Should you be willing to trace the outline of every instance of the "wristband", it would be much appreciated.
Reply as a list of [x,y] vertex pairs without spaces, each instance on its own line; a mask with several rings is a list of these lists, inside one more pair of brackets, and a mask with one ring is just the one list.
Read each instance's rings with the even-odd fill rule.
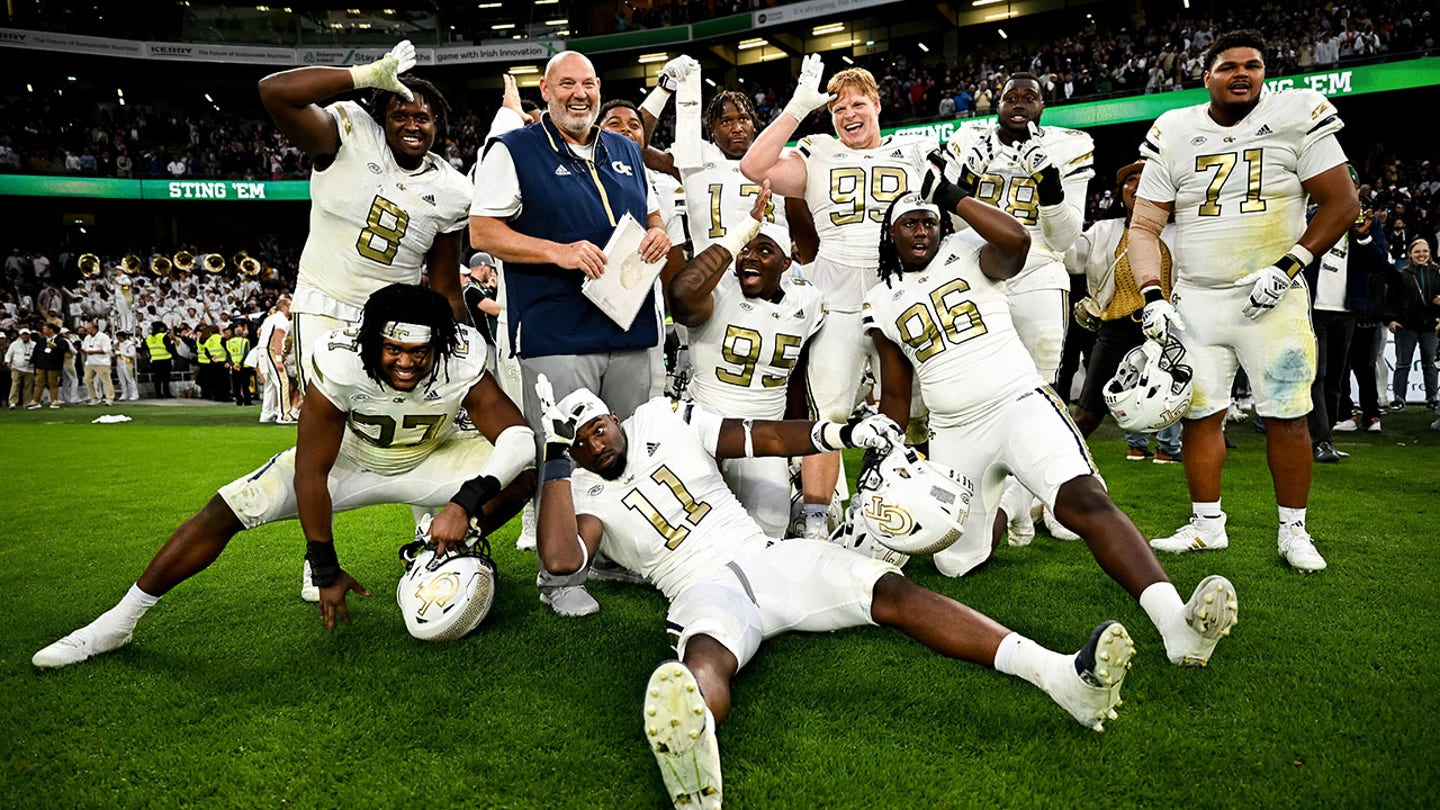
[[317,586],[322,588],[331,586],[341,571],[333,542],[307,541],[305,558],[310,567],[312,582]]
[[567,458],[546,460],[542,469],[542,483],[548,483],[555,480],[568,479],[573,471],[573,462]]
[[1152,284],[1141,289],[1140,291],[1145,300],[1146,304],[1158,302],[1165,300],[1159,284]]
[[1282,270],[1292,280],[1307,266],[1315,260],[1312,252],[1297,243],[1274,265]]
[[468,516],[473,517],[477,516],[483,504],[498,494],[501,488],[499,481],[495,477],[488,475],[481,475],[466,481],[457,492],[449,501],[465,510]]
[[973,186],[968,188],[962,184],[956,184],[945,181],[942,176],[940,183],[935,191],[934,200],[940,209],[949,213],[954,214],[960,202],[973,193]]
[[671,91],[657,84],[646,97],[640,106],[641,111],[650,113],[652,117],[659,119],[665,107],[672,95]]
[[552,461],[569,458],[568,451],[571,445],[560,442],[546,442],[545,449],[544,462],[548,463]]
[[831,422],[815,422],[811,428],[810,437],[813,446],[818,453],[836,452],[845,446],[845,439],[849,434],[845,431],[849,426]]

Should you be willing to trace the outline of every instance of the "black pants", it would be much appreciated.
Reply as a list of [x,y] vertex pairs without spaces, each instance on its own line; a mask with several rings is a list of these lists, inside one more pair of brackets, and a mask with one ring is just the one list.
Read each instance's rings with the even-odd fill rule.
[[1332,441],[1332,428],[1340,413],[1340,388],[1348,382],[1344,369],[1354,331],[1355,318],[1353,313],[1321,310],[1313,310],[1312,322],[1317,344],[1316,376],[1311,389],[1312,409],[1307,418],[1311,441],[1315,444]]
[[150,364],[151,377],[156,389],[156,397],[169,398],[173,396],[169,385],[172,373],[172,362],[169,358],[164,360],[152,360]]
[[1336,420],[1350,417],[1355,405],[1348,393],[1348,374],[1353,373],[1359,393],[1359,405],[1361,413],[1360,427],[1364,428],[1371,420],[1380,418],[1380,410],[1376,376],[1375,376],[1379,331],[1382,327],[1378,324],[1355,324],[1347,359],[1345,374],[1342,378],[1339,412],[1335,416]]
[[237,365],[232,368],[231,375],[231,381],[236,404],[248,406],[253,402],[251,384],[254,374],[253,370],[242,365]]

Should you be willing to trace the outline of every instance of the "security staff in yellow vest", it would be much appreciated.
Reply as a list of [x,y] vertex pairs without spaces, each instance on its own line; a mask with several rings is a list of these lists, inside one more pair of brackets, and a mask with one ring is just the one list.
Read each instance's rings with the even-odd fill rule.
[[243,321],[237,321],[232,328],[233,335],[225,341],[232,390],[237,405],[249,406],[253,403],[252,382],[254,374],[253,369],[245,365],[245,360],[251,349],[251,342],[248,336],[248,325]]
[[157,320],[151,324],[151,333],[145,337],[144,343],[149,357],[149,366],[151,377],[156,389],[156,397],[168,398],[173,396],[169,387],[172,371],[172,359],[174,355],[174,343],[167,326],[163,321]]
[[230,388],[228,358],[225,343],[231,335],[230,327],[225,327],[223,331],[216,327],[214,332],[208,335],[201,345],[197,344],[198,354],[208,356],[211,369],[211,392],[210,399],[220,401],[228,401]]

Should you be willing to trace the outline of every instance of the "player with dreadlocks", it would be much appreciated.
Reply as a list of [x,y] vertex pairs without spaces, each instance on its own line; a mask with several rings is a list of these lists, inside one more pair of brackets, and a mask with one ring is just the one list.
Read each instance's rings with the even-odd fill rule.
[[[909,194],[892,203],[882,224],[881,283],[865,295],[864,324],[880,358],[881,412],[896,420],[909,417],[913,382],[918,379],[920,394],[930,412],[930,457],[977,483],[961,540],[934,555],[935,565],[946,576],[960,577],[989,559],[1008,521],[1008,509],[1027,508],[1032,491],[1084,540],[1102,569],[1136,598],[1162,636],[1170,662],[1183,665],[1207,663],[1218,640],[1234,625],[1239,606],[1233,585],[1221,576],[1202,579],[1188,603],[1182,601],[1138,529],[1108,496],[1085,443],[1058,396],[1046,384],[1016,332],[1008,304],[1005,282],[1025,267],[1031,235],[1018,219],[971,196],[972,187],[952,184],[933,172],[927,179],[928,198]],[[941,211],[952,212],[970,228],[942,239]],[[1026,488],[1018,498],[1000,498],[1006,473],[1015,475]]]
[[[370,293],[390,283],[419,284],[427,267],[430,286],[448,298],[455,319],[468,323],[458,271],[472,190],[468,180],[431,150],[448,116],[448,104],[434,85],[405,73],[415,62],[413,46],[406,40],[375,63],[346,68],[304,67],[268,75],[258,83],[261,100],[281,131],[312,158],[310,233],[301,256],[291,312],[298,390],[305,393],[311,357],[324,333],[354,325]],[[319,101],[362,88],[373,90],[366,105],[341,100],[322,108]],[[302,575],[301,599],[316,601],[319,595],[307,568]]]
[[[258,469],[226,485],[174,533],[119,603],[98,619],[36,653],[34,666],[56,669],[126,645],[142,615],[173,587],[208,567],[241,530],[298,517],[307,543],[306,557],[320,591],[320,612],[328,629],[339,619],[349,622],[347,593],[370,594],[338,563],[333,534],[332,514],[373,504],[404,503],[442,509],[430,526],[430,537],[442,556],[447,545],[462,541],[469,527],[486,533],[506,523],[534,493],[533,436],[519,412],[486,370],[486,342],[471,326],[456,325],[444,297],[417,285],[393,284],[378,290],[367,302],[359,328],[325,334],[311,360],[309,391],[302,409],[296,446],[271,458]],[[462,407],[486,440],[456,432],[455,421]]]

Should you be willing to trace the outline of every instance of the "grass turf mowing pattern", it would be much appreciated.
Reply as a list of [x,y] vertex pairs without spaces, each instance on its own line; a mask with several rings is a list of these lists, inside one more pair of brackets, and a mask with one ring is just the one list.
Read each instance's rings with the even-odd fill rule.
[[[410,640],[392,596],[400,571],[393,553],[411,534],[408,509],[382,506],[336,517],[341,559],[375,596],[350,599],[355,623],[329,634],[297,593],[303,544],[294,521],[243,533],[211,568],[179,587],[145,617],[130,647],[55,673],[38,673],[28,662],[35,650],[95,617],[122,595],[169,533],[223,484],[293,443],[293,428],[254,425],[256,408],[119,408],[137,421],[113,427],[87,424],[105,408],[8,413],[0,427],[0,461],[11,472],[0,519],[0,671],[0,792],[11,806],[394,806],[417,800],[507,808],[664,806],[663,786],[640,733],[640,693],[652,667],[670,654],[663,641],[664,599],[651,589],[593,582],[603,612],[582,620],[559,620],[537,601],[532,556],[513,549],[518,521],[492,538],[501,578],[495,608],[479,632],[448,646]],[[735,682],[735,708],[720,734],[728,802],[739,807],[808,808],[1066,806],[1092,803],[1099,784],[1110,804],[1210,806],[1425,805],[1440,784],[1434,681],[1440,632],[1436,570],[1437,437],[1423,412],[1386,416],[1385,433],[1337,436],[1353,457],[1338,465],[1316,465],[1310,526],[1331,568],[1307,577],[1284,568],[1275,551],[1275,515],[1262,438],[1236,424],[1224,479],[1231,545],[1226,551],[1160,557],[1184,598],[1208,572],[1228,575],[1240,591],[1241,623],[1204,670],[1174,668],[1139,606],[1100,572],[1082,545],[1040,538],[1028,548],[1001,548],[992,564],[962,581],[948,580],[919,558],[906,571],[914,580],[966,602],[1054,649],[1071,651],[1106,617],[1124,621],[1140,647],[1119,716],[1102,736],[1086,731],[1027,683],[937,656],[900,634],[868,628],[771,640]],[[1116,499],[1148,535],[1168,533],[1185,520],[1189,506],[1180,466],[1124,463],[1124,443],[1107,427],[1091,445]]]

